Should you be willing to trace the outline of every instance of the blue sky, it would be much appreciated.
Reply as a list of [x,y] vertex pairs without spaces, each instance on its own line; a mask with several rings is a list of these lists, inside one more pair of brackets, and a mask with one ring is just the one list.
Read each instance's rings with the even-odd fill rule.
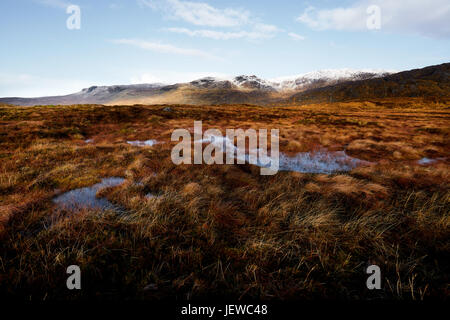
[[[0,51],[0,96],[22,96],[26,97],[72,93],[92,85],[104,85],[155,82],[171,83],[188,81],[205,76],[228,77],[243,74],[254,74],[266,79],[294,75],[321,69],[350,68],[355,69],[363,68],[397,70],[406,70],[450,61],[450,2],[446,0],[396,0],[296,1],[280,0],[276,1],[156,0],[1,0],[0,5],[0,32],[2,47]],[[67,5],[79,5],[81,12],[81,29],[69,30],[65,24],[70,15],[66,13]],[[366,20],[374,15],[366,9],[375,4],[380,12],[380,29],[368,29]]]

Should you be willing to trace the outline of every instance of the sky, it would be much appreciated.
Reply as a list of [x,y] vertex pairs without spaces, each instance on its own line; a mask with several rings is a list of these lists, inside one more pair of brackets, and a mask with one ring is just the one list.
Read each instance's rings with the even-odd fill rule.
[[227,78],[243,74],[254,75],[267,79],[295,75],[318,70],[343,68],[360,69],[408,70],[450,61],[450,0],[333,0],[297,1],[287,0],[267,1],[232,0],[228,1],[208,0],[0,0],[0,97],[32,97],[73,93],[93,85],[185,82],[207,76]]

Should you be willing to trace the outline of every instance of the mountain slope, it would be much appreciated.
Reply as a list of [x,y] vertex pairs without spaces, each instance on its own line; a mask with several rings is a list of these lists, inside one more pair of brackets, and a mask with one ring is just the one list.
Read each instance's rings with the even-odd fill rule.
[[[151,96],[160,94],[165,91],[163,90],[164,85],[156,84],[143,84],[139,85],[127,85],[105,86],[94,86],[84,89],[77,93],[61,96],[54,96],[34,98],[18,98],[14,97],[10,98],[0,98],[0,102],[8,104],[29,106],[30,105],[59,105],[82,104],[105,104],[114,101],[130,97],[147,96]],[[170,90],[167,85],[166,90]]]
[[330,86],[318,88],[297,93],[291,96],[286,102],[298,104],[307,103],[337,102],[355,100],[363,100],[379,98],[406,97],[419,97],[445,100],[450,98],[450,62],[444,64],[406,71],[377,78],[355,81],[349,81]]
[[268,81],[255,76],[240,75],[231,79],[219,79],[210,77],[199,79],[191,82],[171,85],[155,84],[100,86],[94,86],[70,95],[35,98],[0,98],[0,103],[29,106],[36,105],[102,104],[168,104],[172,103],[183,104],[208,104],[239,103],[268,104],[287,98],[293,93],[313,88],[317,88],[346,81],[379,77],[385,75],[385,71],[363,71],[344,69],[337,70],[324,70],[293,77],[274,79],[277,81]]
[[297,104],[332,102],[400,97],[420,97],[441,100],[450,99],[450,63],[439,65],[392,74],[382,70],[352,70],[348,69],[324,70],[305,74],[298,76],[266,80],[253,76],[242,75],[231,79],[219,79],[210,77],[199,79],[191,82],[171,85],[153,84],[102,86],[94,86],[70,95],[38,98],[0,98],[0,103],[29,106],[36,105],[60,105],[83,104],[125,105],[142,104],[180,104],[207,105],[228,104],[250,104],[269,105],[278,103]]
[[370,79],[385,76],[396,72],[392,71],[367,69],[362,70],[342,69],[326,69],[295,76],[276,78],[271,80],[271,83],[277,88],[284,90],[289,90],[303,91],[311,89],[318,88],[343,82]]

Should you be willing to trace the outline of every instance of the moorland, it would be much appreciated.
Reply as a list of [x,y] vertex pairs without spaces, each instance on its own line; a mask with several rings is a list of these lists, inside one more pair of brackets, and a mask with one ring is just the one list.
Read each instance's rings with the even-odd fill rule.
[[[340,102],[267,106],[247,105],[136,105],[0,106],[0,292],[3,297],[35,300],[54,299],[205,299],[216,297],[235,299],[400,299],[404,300],[445,299],[449,295],[450,183],[450,111],[448,102],[409,97]],[[280,151],[292,156],[317,150],[342,151],[367,163],[348,171],[325,173],[282,171],[272,176],[262,176],[254,165],[174,165],[170,159],[171,133],[176,128],[190,129],[200,119],[205,128],[280,129]],[[122,210],[86,208],[71,210],[59,207],[53,200],[65,192],[94,185],[107,177],[121,177],[124,183],[99,189],[96,196],[107,200]],[[70,291],[65,287],[67,266],[74,264],[81,267],[83,290]],[[365,267],[376,263],[382,271],[382,290],[367,290]],[[138,145],[127,142],[157,140],[154,145]]]

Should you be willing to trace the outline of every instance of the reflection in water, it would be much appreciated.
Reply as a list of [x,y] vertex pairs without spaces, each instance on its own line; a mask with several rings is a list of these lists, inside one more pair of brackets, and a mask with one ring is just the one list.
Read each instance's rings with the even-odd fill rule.
[[146,146],[152,146],[158,143],[157,140],[149,139],[151,140],[139,141],[140,140],[134,141],[127,141],[128,144],[135,146],[143,147]]
[[425,157],[417,161],[419,163],[417,164],[424,165],[433,164],[437,162],[439,160],[437,159],[432,159]]
[[[281,152],[279,155],[279,171],[295,171],[305,173],[322,173],[329,174],[335,172],[339,172],[350,171],[358,166],[371,164],[370,162],[351,157],[344,152],[346,151],[329,151],[326,149],[321,149],[317,151],[305,152],[298,153],[293,156],[289,156]],[[231,152],[235,154],[235,158],[239,158],[236,155],[237,148],[229,138],[225,136],[207,135],[201,142],[208,142],[216,146],[223,152]],[[271,160],[270,156],[265,156],[261,157],[259,154],[259,149],[252,149],[247,152],[242,159],[249,160],[249,155],[253,155],[258,158],[257,165],[261,167],[269,167]]]
[[280,156],[280,171],[294,171],[306,173],[323,173],[328,174],[336,172],[350,171],[358,166],[371,164],[369,162],[348,156],[344,151],[330,151],[324,149],[314,152],[306,152],[298,153],[291,157],[281,153]]
[[91,209],[111,209],[115,210],[120,209],[104,198],[97,198],[96,195],[98,191],[105,188],[117,186],[123,183],[125,179],[117,177],[111,177],[109,178],[104,178],[101,182],[94,185],[90,187],[86,187],[73,190],[60,195],[54,198],[53,201],[56,204],[62,209],[68,210]]

